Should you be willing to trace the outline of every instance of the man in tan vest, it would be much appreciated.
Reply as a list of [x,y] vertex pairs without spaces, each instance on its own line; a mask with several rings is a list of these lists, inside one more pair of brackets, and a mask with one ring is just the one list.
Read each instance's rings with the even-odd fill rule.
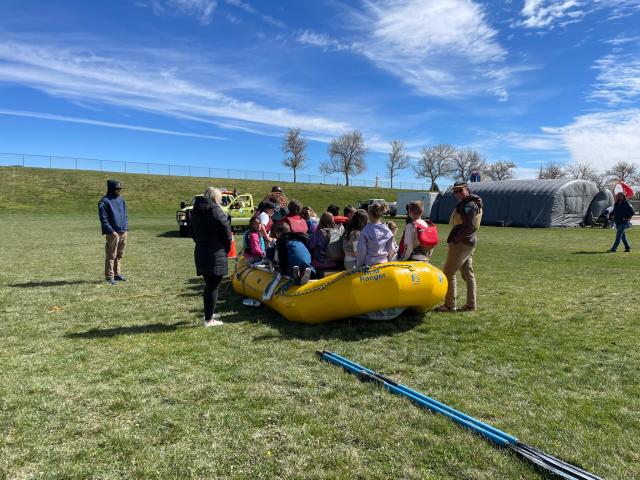
[[436,309],[437,311],[450,312],[456,312],[456,296],[457,292],[456,277],[456,271],[460,271],[467,288],[467,295],[466,304],[458,310],[465,311],[476,311],[476,283],[472,263],[473,255],[477,241],[476,232],[480,225],[483,206],[481,198],[470,193],[467,182],[456,182],[453,187],[453,194],[457,198],[458,203],[451,215],[450,222],[452,228],[447,239],[448,247],[447,257],[443,269],[448,281],[448,289],[445,299],[445,303]]

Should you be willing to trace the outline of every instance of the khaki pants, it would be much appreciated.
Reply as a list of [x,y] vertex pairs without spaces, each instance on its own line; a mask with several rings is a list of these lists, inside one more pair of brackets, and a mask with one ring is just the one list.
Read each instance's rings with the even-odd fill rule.
[[472,263],[472,259],[475,247],[460,243],[450,243],[448,247],[448,252],[443,271],[447,278],[448,282],[448,289],[445,300],[445,306],[452,308],[456,308],[456,302],[457,289],[456,280],[456,272],[460,270],[462,277],[466,284],[467,290],[467,297],[466,306],[476,308],[476,283]]
[[125,249],[127,241],[127,232],[117,232],[119,233],[108,234],[106,235],[105,256],[105,276],[107,279],[111,279],[122,273],[122,266],[121,262]]

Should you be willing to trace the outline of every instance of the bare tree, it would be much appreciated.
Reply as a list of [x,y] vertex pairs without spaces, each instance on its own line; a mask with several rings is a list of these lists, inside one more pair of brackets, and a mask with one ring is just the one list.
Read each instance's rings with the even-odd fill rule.
[[300,128],[291,128],[287,131],[282,144],[281,149],[286,156],[282,161],[283,165],[293,170],[294,180],[294,184],[297,179],[297,170],[305,168],[305,164],[307,157],[305,152],[306,146],[306,140],[301,136]]
[[398,176],[398,170],[405,169],[410,166],[409,160],[409,156],[405,151],[405,146],[403,142],[394,139],[390,144],[391,146],[391,150],[386,165],[387,170],[390,181],[390,188],[393,188],[393,178]]
[[513,169],[516,168],[516,163],[509,161],[499,161],[489,165],[486,170],[486,174],[494,181],[499,181],[513,178],[514,174]]
[[597,186],[599,190],[606,188],[608,183],[609,183],[609,179],[608,175],[601,173],[600,173],[596,171],[587,179],[593,181]]
[[608,178],[606,174],[600,174],[594,166],[586,162],[576,162],[567,166],[565,170],[566,174],[571,178],[589,180],[595,183],[599,189],[603,189],[606,185]]
[[360,131],[356,130],[331,140],[328,148],[329,160],[321,163],[320,168],[321,173],[325,175],[333,173],[341,173],[345,175],[345,182],[348,187],[349,183],[349,176],[359,174],[366,170],[365,156],[366,150],[363,137]]
[[452,157],[453,172],[458,180],[467,182],[473,173],[477,171],[481,172],[487,170],[487,164],[484,158],[476,151],[470,148],[465,149],[457,149]]
[[556,179],[565,178],[566,174],[562,167],[558,164],[552,161],[543,166],[541,165],[538,179]]
[[577,179],[582,179],[591,180],[594,175],[597,174],[597,170],[590,164],[585,162],[576,162],[567,166],[565,170],[567,175],[572,178]]
[[418,161],[413,165],[413,169],[417,177],[428,178],[431,182],[430,191],[435,191],[436,187],[436,180],[441,177],[449,175],[453,173],[452,158],[455,152],[455,148],[448,144],[440,144],[435,146],[422,148],[422,154]]
[[619,161],[608,170],[606,174],[612,177],[616,180],[627,182],[634,182],[637,178],[640,172],[640,171],[637,165],[631,162]]

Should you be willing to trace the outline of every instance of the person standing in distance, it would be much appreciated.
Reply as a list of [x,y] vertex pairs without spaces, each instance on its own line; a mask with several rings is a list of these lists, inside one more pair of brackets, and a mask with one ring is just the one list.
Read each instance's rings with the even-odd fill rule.
[[625,246],[624,252],[630,252],[631,248],[626,237],[625,230],[631,227],[631,219],[635,213],[633,208],[628,201],[624,193],[620,192],[616,195],[616,200],[609,218],[612,218],[615,224],[616,230],[616,235],[614,243],[610,249],[606,252],[611,253],[616,252],[621,240]]
[[117,281],[126,281],[126,279],[122,274],[122,259],[127,242],[128,222],[127,210],[125,201],[120,194],[123,188],[121,182],[112,179],[107,181],[107,193],[98,203],[99,218],[101,223],[102,234],[106,236],[105,255],[105,272],[106,282],[111,285],[115,285]]
[[222,192],[210,186],[201,197],[197,197],[192,210],[190,226],[192,237],[195,243],[194,256],[197,275],[203,276],[205,283],[205,288],[203,292],[204,316],[204,326],[209,327],[222,325],[218,315],[214,314],[217,301],[219,286],[223,277],[228,274],[228,264],[227,255],[231,248],[232,234],[229,219],[220,206],[222,201]]
[[448,281],[448,288],[444,304],[437,308],[437,311],[456,312],[456,273],[459,269],[466,284],[467,290],[467,302],[460,310],[465,311],[476,311],[476,284],[472,262],[474,252],[477,241],[476,232],[480,225],[483,211],[483,206],[481,198],[470,193],[467,182],[456,182],[453,187],[453,193],[458,202],[450,218],[450,224],[452,228],[447,239],[448,247],[447,257],[443,269]]

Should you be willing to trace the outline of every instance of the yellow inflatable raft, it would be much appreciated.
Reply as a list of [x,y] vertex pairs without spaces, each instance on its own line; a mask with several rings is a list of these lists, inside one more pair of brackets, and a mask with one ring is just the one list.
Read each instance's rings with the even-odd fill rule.
[[[289,278],[284,276],[270,288],[270,283],[275,281],[276,274],[267,267],[249,265],[242,256],[237,262],[235,271],[232,277],[233,288],[238,294],[255,299],[275,310],[290,321],[312,324],[317,324],[354,316],[361,316],[384,310],[395,309],[399,312],[406,309],[416,312],[425,312],[443,302],[447,289],[447,279],[439,269],[425,262],[389,262],[362,270],[339,272],[318,280],[312,280],[303,286],[293,285]],[[268,288],[273,294],[264,296]]]

